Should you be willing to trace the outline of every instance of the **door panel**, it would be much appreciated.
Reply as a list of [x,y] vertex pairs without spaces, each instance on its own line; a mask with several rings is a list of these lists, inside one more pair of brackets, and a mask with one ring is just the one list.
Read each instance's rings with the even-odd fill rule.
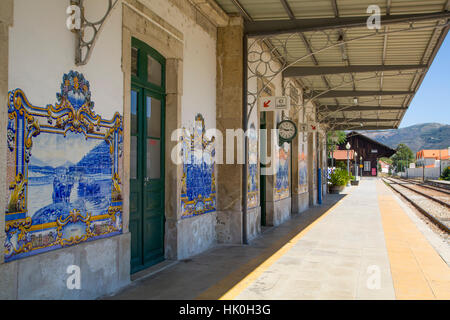
[[156,60],[155,58],[150,55],[147,55],[147,81],[158,86],[161,86],[162,82],[162,67],[161,63]]
[[147,176],[151,179],[160,179],[161,175],[161,142],[159,139],[147,138],[147,160],[146,158],[147,166]]
[[138,137],[136,136],[131,136],[130,151],[130,178],[134,180],[137,179],[138,169]]
[[151,137],[160,138],[161,136],[161,101],[151,96],[147,95],[146,99],[147,111],[147,136]]
[[131,259],[132,273],[138,270],[136,267],[142,264],[142,234],[141,230],[142,228],[141,219],[135,217],[135,214],[130,213],[130,217],[129,230],[131,234],[131,244],[132,242],[131,251]]
[[161,165],[163,157],[161,150],[162,138],[161,125],[162,119],[161,115],[163,105],[161,96],[149,90],[144,90],[145,94],[145,98],[146,118],[144,132],[146,132],[146,137],[144,145],[146,150],[146,157],[144,187],[144,208],[143,212],[144,218],[144,262],[159,261],[163,260],[163,251],[164,211],[164,185],[162,169]]
[[141,188],[143,180],[139,164],[139,159],[142,154],[139,141],[140,141],[139,115],[141,111],[142,106],[140,102],[142,98],[141,91],[138,87],[133,86],[131,92],[131,129],[130,158],[130,214],[129,229],[131,233],[131,260],[132,272],[138,271],[134,268],[142,264],[142,213]]
[[164,256],[164,137],[165,94],[164,85],[165,59],[155,51],[140,41],[132,39],[132,77],[131,103],[130,180],[130,220],[131,244],[131,273],[136,272],[163,260]]
[[[131,188],[130,197],[130,230],[132,234],[132,273],[164,260],[164,174],[162,146],[164,142],[162,129],[164,109],[163,96],[147,89],[136,86],[132,88],[131,118],[132,122],[137,128],[132,128],[131,146],[130,165]],[[136,100],[136,106],[133,105]]]

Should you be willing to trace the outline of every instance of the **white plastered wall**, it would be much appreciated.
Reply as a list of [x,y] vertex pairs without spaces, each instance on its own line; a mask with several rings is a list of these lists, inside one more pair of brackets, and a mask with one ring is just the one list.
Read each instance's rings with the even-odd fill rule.
[[182,126],[188,129],[192,129],[196,114],[201,113],[205,120],[206,129],[216,128],[216,37],[209,34],[193,20],[185,14],[177,7],[173,5],[167,0],[142,0],[142,2],[158,15],[171,25],[182,32],[184,37],[183,78],[182,115]]
[[[94,111],[105,119],[111,119],[115,112],[123,113],[123,74],[121,68],[121,24],[121,6],[117,5],[106,21],[95,45],[90,59],[86,66],[75,66],[75,35],[67,29],[66,25],[68,1],[54,0],[41,0],[37,1],[21,0],[14,0],[14,24],[10,29],[9,58],[9,90],[18,88],[22,89],[31,103],[38,106],[43,106],[56,103],[56,93],[60,91],[60,86],[63,75],[71,70],[81,72],[90,83],[92,98],[95,104]],[[86,1],[86,16],[93,20],[101,18],[106,11],[106,5],[103,1]]]
[[[66,9],[71,2],[64,0],[14,0],[14,22],[9,31],[9,41],[8,90],[22,89],[32,105],[44,107],[48,104],[55,104],[57,100],[56,95],[60,90],[63,75],[72,70],[82,73],[90,83],[92,98],[95,104],[94,111],[105,119],[110,119],[116,112],[123,113],[123,74],[121,68],[122,46],[121,40],[122,21],[121,6],[117,5],[106,21],[87,65],[79,67],[75,65],[75,35],[66,28]],[[68,299],[92,299],[104,294],[111,293],[129,283],[129,256],[130,238],[128,233],[117,236],[80,244],[63,250],[54,250],[0,265],[0,273],[10,281],[6,287],[0,281],[0,290],[8,299],[47,299],[51,298]],[[65,283],[66,265],[79,265],[83,273],[81,285],[84,290],[67,290]],[[107,8],[104,1],[86,1],[86,15],[94,21],[104,16]],[[106,254],[98,255],[98,251]]]

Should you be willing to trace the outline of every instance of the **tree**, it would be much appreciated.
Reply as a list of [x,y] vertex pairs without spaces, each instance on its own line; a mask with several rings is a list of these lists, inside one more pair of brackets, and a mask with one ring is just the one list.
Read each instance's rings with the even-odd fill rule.
[[336,164],[336,168],[339,168],[343,170],[347,171],[347,166],[346,162],[342,161],[338,161]]
[[389,170],[390,172],[392,167],[393,161],[391,158],[383,157],[378,159],[378,171],[381,172],[382,170],[382,168],[380,162],[381,161],[389,165]]
[[379,159],[379,160],[384,162],[390,165],[394,164],[393,163],[393,160],[391,158],[383,157]]
[[[331,157],[333,160],[333,151],[336,150],[336,146],[345,142],[347,138],[346,137],[346,133],[343,131],[331,131],[327,133],[327,152]],[[332,165],[333,167],[333,162]]]
[[330,151],[330,152],[335,150],[337,145],[344,143],[346,140],[346,133],[343,131],[331,131],[327,133],[327,139],[328,151]]
[[440,178],[442,180],[450,181],[450,167],[446,167],[448,168],[445,168]]
[[391,157],[392,161],[392,164],[395,169],[396,173],[397,172],[405,171],[408,168],[410,163],[415,161],[414,160],[415,158],[414,154],[408,146],[404,144],[399,144],[396,149],[396,153]]

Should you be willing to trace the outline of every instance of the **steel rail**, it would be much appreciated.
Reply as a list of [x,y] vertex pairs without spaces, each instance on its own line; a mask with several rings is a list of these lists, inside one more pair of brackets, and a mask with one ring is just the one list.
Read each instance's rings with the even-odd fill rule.
[[397,179],[408,182],[409,183],[417,185],[421,187],[425,188],[439,192],[449,195],[450,195],[450,191],[449,191],[446,189],[441,188],[429,185],[411,180],[403,178],[397,178]]
[[[440,219],[432,215],[426,210],[419,205],[413,200],[408,197],[404,194],[392,186],[392,182],[391,184],[388,179],[384,178],[383,179],[386,185],[387,185],[393,190],[400,195],[410,203],[420,212],[424,215],[433,223],[442,230],[446,232],[448,234],[450,234],[450,230],[446,223],[441,221]],[[396,183],[398,185],[402,185],[397,183]]]
[[391,181],[393,181],[392,182],[418,194],[431,200],[434,201],[439,204],[448,208],[450,208],[450,204],[447,203],[441,200],[429,195],[410,187],[402,183],[400,183],[394,179],[390,178],[387,179]]

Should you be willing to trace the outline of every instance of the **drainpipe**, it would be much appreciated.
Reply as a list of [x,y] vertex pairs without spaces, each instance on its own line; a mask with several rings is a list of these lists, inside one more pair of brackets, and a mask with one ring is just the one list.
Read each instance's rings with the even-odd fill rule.
[[[248,138],[247,134],[244,134],[244,148],[245,162],[243,168],[243,188],[242,192],[243,200],[243,216],[242,220],[243,234],[243,244],[248,244],[247,225],[247,190],[248,178],[247,174],[248,170],[248,162],[249,158],[248,153]],[[247,133],[248,127],[248,112],[247,108],[248,100],[248,85],[247,81],[248,53],[248,40],[247,35],[244,35],[243,40],[243,66],[244,70],[243,75],[243,129],[244,133]]]

